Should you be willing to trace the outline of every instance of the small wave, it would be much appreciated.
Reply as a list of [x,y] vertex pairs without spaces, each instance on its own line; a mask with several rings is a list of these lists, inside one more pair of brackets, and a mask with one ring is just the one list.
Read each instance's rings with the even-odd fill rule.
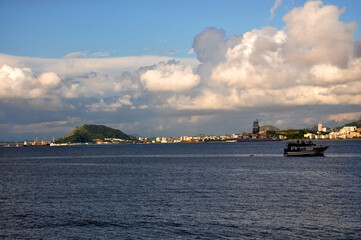
[[128,224],[115,222],[98,221],[96,220],[85,219],[83,220],[67,221],[54,223],[54,222],[42,225],[37,226],[37,228],[56,227],[103,227],[115,227],[128,228],[130,227]]

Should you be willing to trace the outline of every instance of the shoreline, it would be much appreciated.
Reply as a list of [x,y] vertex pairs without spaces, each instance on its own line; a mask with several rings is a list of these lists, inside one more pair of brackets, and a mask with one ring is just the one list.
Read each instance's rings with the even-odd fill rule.
[[[214,143],[236,143],[240,144],[245,143],[261,143],[256,141],[252,142],[252,141],[247,142],[225,141],[201,141],[199,142],[179,142],[173,143],[175,142],[159,143],[144,142],[130,143],[107,143],[103,144],[83,143],[73,143],[57,145],[49,146],[50,147],[72,146],[97,146],[112,145],[116,145],[133,144],[131,145],[140,144],[147,144],[151,145],[156,144],[177,144],[181,143],[185,144]],[[361,141],[361,138],[355,138],[353,139],[283,139],[276,142],[280,142],[299,141]],[[21,144],[22,145],[16,146],[17,142],[7,142],[3,141],[5,142],[0,142],[0,147],[3,148],[11,147],[12,148],[22,148],[25,147]]]

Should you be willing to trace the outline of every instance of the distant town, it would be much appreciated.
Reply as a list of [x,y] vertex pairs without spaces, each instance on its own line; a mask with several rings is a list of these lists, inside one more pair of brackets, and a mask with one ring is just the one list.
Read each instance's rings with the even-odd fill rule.
[[[230,135],[208,135],[200,134],[196,136],[186,136],[166,138],[167,137],[157,137],[154,139],[149,139],[141,137],[136,137],[140,142],[163,143],[197,142],[236,142],[240,140],[240,139],[247,140],[257,139],[262,140],[267,140],[271,138],[277,138],[281,140],[306,139],[323,140],[350,139],[354,139],[361,138],[361,128],[357,128],[356,126],[345,126],[338,130],[337,128],[333,129],[324,128],[322,123],[319,123],[317,130],[307,130],[309,129],[295,130],[291,129],[287,130],[274,130],[274,127],[270,126],[265,128],[261,131],[259,131],[258,121],[256,120],[253,126],[252,133],[234,133]],[[116,139],[105,139],[110,143]]]
[[34,141],[26,141],[23,143],[2,143],[0,146],[10,147],[52,146],[72,145],[87,144],[114,144],[131,143],[135,144],[140,143],[150,144],[167,143],[188,143],[211,142],[242,142],[265,141],[275,141],[301,139],[322,140],[355,139],[361,139],[361,129],[360,124],[361,120],[354,122],[355,126],[349,125],[332,129],[326,127],[321,123],[314,127],[309,129],[304,129],[296,130],[292,129],[280,130],[273,126],[269,125],[260,127],[258,120],[254,120],[252,128],[252,132],[246,133],[235,133],[228,135],[211,135],[199,134],[195,136],[168,137],[161,137],[147,138],[139,136],[131,136],[124,133],[119,130],[110,128],[102,125],[90,125],[78,126],[72,133],[57,140],[53,137],[52,141],[46,141],[45,137],[41,142],[37,136]]

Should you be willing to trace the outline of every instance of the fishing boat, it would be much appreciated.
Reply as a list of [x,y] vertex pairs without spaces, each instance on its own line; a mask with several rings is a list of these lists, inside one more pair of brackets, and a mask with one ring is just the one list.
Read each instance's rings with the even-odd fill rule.
[[325,151],[328,149],[328,146],[317,145],[311,141],[301,141],[301,142],[297,140],[296,142],[289,142],[284,150],[284,155],[287,156],[324,156]]

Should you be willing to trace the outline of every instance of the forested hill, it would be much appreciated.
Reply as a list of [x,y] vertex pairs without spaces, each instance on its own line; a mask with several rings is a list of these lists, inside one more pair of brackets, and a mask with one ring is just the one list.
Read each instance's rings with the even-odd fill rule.
[[94,142],[94,139],[98,139],[103,140],[106,138],[116,138],[120,139],[129,140],[131,139],[130,136],[117,129],[115,129],[102,125],[85,125],[81,126],[77,126],[73,131],[73,132],[57,140],[56,143],[77,143]]
[[359,120],[345,124],[344,126],[356,126],[357,128],[361,128],[361,119]]

